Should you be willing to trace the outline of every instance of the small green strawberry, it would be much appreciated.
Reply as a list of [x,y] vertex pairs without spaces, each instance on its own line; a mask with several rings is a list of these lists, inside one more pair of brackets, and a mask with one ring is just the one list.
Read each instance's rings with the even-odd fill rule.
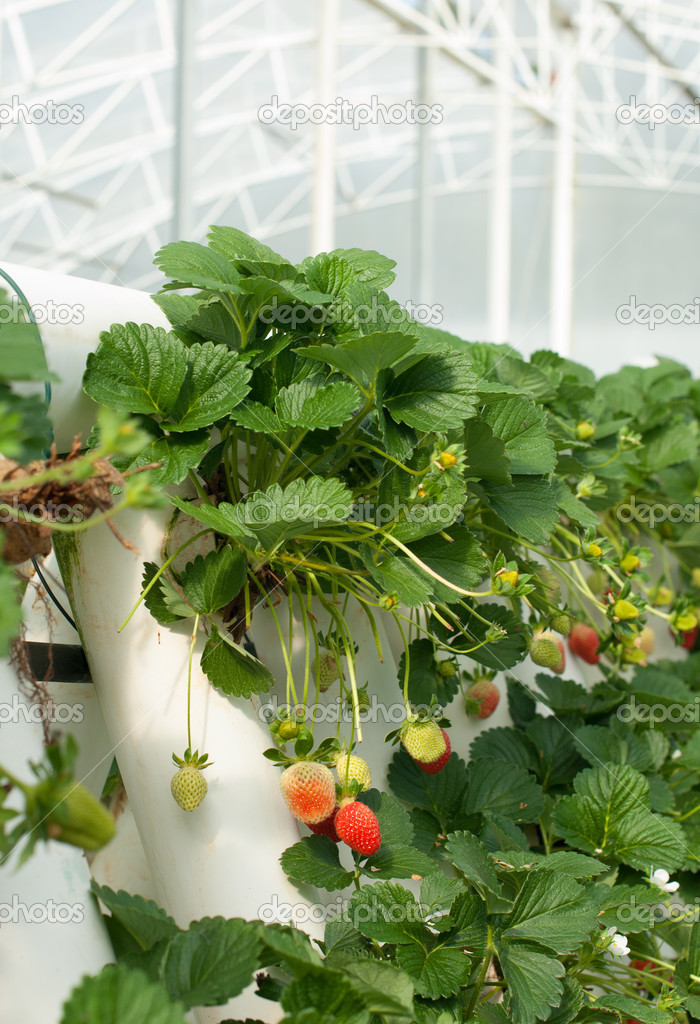
[[400,732],[400,739],[407,753],[415,760],[430,763],[441,757],[446,752],[446,743],[441,729],[435,721],[407,721],[403,726]]
[[693,613],[689,612],[677,614],[673,620],[673,624],[678,631],[682,633],[688,632],[698,626],[698,619]]
[[298,737],[301,727],[299,723],[291,720],[284,720],[278,723],[277,734],[280,740],[285,743]]
[[623,621],[630,621],[636,619],[639,615],[639,610],[633,603],[625,599],[618,599],[613,606],[613,615],[616,620]]
[[193,754],[188,747],[182,759],[173,753],[173,762],[178,766],[178,770],[172,778],[171,783],[171,793],[177,804],[187,812],[192,812],[201,804],[208,791],[208,784],[201,771],[210,766],[207,754],[199,755],[197,750]]
[[452,659],[438,661],[437,670],[438,675],[442,678],[451,678],[455,676],[457,672],[457,667]]
[[564,654],[563,646],[556,636],[548,631],[535,634],[530,644],[529,651],[531,659],[536,665],[556,670],[563,669]]
[[569,635],[571,631],[573,621],[571,617],[563,612],[555,613],[550,622],[551,629],[555,632],[565,637]]
[[350,754],[346,751],[340,751],[335,760],[335,769],[341,787],[346,787],[349,783],[354,781],[358,783],[361,791],[365,791],[371,788],[371,772],[369,766],[365,760],[354,754]]
[[588,421],[579,421],[576,427],[576,438],[581,441],[588,441],[595,433],[595,427]]
[[57,841],[92,851],[100,849],[112,839],[115,833],[115,822],[112,816],[90,791],[83,786],[70,781],[57,790],[53,796],[57,804],[47,817],[48,836]]
[[640,559],[635,555],[629,552],[620,562],[620,567],[626,574],[630,574],[636,571],[641,564]]
[[339,670],[336,660],[330,651],[325,650],[319,653],[318,661],[314,663],[312,670],[312,678],[315,679],[318,671],[319,686],[321,692],[326,692],[330,687],[339,677]]

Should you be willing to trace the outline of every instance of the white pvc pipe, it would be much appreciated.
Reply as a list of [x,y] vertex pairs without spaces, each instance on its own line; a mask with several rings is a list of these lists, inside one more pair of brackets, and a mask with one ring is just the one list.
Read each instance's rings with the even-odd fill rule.
[[[97,974],[114,956],[100,913],[90,895],[90,870],[83,851],[63,843],[39,843],[31,859],[17,871],[19,850],[0,866],[0,988],[2,996],[0,1019],[8,1024],[59,1024],[62,1004],[85,974]],[[19,691],[16,673],[7,659],[0,660],[0,698],[15,710],[12,721],[0,724],[0,745],[3,763],[23,781],[34,781],[27,762],[43,760],[43,729],[35,714],[37,710]],[[63,686],[52,683],[50,693],[56,703],[78,705],[80,712],[75,721],[61,725],[62,732],[74,735],[82,749],[77,771],[87,775],[104,738],[101,717],[89,684]],[[23,603],[28,640],[44,640],[48,634],[45,606],[34,603],[35,590],[30,584]],[[101,791],[109,762],[86,780],[86,784]],[[11,793],[9,805],[19,810],[23,801]]]
[[[147,293],[96,281],[62,275],[2,262],[2,268],[13,278],[24,293],[36,316],[49,367],[60,379],[52,385],[51,416],[58,452],[69,450],[75,434],[80,434],[85,442],[96,417],[96,405],[82,393],[81,383],[88,353],[98,348],[100,332],[108,330],[113,323],[123,323],[129,320],[168,328],[169,324],[161,310]],[[65,316],[71,320],[67,323],[56,322]]]
[[[201,640],[195,650],[192,684],[193,746],[208,752],[215,763],[205,772],[210,791],[201,807],[191,815],[181,810],[170,796],[173,751],[181,756],[186,746],[188,626],[161,627],[142,604],[123,633],[116,632],[140,592],[144,560],[159,560],[168,514],[160,511],[126,512],[116,518],[118,528],[139,550],[138,556],[124,548],[103,525],[77,535],[75,547],[57,544],[63,578],[69,591],[112,745],[118,761],[160,902],[182,927],[203,916],[258,918],[261,906],[275,893],[281,902],[300,903],[299,891],[290,884],[279,863],[279,855],[300,837],[278,789],[279,770],[261,756],[270,743],[269,733],[248,701],[229,699],[213,688],[199,667]],[[276,1019],[278,1007],[247,992],[225,1007],[195,1011],[198,1024],[213,1024],[228,1016]]]

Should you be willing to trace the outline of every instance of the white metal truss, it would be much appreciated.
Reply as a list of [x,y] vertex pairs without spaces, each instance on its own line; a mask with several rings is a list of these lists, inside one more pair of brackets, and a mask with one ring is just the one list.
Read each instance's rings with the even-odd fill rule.
[[[508,335],[513,194],[516,190],[546,188],[551,196],[551,342],[565,352],[570,331],[575,191],[596,186],[700,195],[700,117],[681,124],[628,121],[618,112],[632,103],[696,106],[700,82],[700,7],[693,0],[6,0],[0,7],[0,103],[83,105],[85,118],[74,124],[28,123],[21,118],[0,124],[0,225],[4,259],[150,289],[159,280],[150,263],[154,249],[176,236],[203,237],[210,222],[230,222],[271,241],[302,237],[301,251],[341,245],[354,214],[399,206],[411,224],[415,294],[426,302],[432,294],[433,203],[444,196],[484,192],[489,211],[490,335],[500,341]],[[280,103],[367,103],[372,95],[385,105],[424,102],[442,105],[444,118],[428,128],[405,124],[290,126],[260,121],[259,108],[277,95]]]

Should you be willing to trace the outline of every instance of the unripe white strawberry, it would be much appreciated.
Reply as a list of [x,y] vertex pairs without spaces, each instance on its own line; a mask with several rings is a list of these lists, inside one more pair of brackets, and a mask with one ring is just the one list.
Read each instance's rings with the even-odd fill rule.
[[360,785],[362,791],[368,790],[371,786],[371,774],[369,766],[365,760],[356,755],[341,751],[338,755],[335,761],[336,772],[340,786],[346,786],[348,782],[357,781]]
[[408,754],[415,760],[427,763],[432,763],[442,756],[447,749],[445,739],[439,725],[433,721],[416,721],[405,723],[401,731],[401,741]]
[[326,692],[330,687],[339,677],[339,672],[337,663],[334,657],[330,651],[322,651],[319,655],[318,662],[314,662],[312,669],[312,679],[315,679],[317,670],[318,670],[319,686],[321,692]]
[[185,764],[176,772],[171,781],[171,792],[175,800],[182,809],[188,812],[194,811],[202,802],[208,790],[208,784],[198,767],[192,764]]

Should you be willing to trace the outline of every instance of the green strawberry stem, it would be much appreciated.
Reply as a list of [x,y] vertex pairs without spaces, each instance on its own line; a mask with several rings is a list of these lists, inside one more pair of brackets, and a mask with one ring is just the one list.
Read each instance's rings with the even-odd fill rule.
[[118,633],[120,633],[126,626],[135,613],[141,603],[160,577],[179,554],[195,541],[206,534],[211,532],[209,528],[198,532],[192,537],[186,541],[168,558],[160,569],[155,574],[153,578],[141,593],[138,599],[130,611],[123,623],[119,626]]
[[198,611],[195,616],[189,649],[188,664],[188,681],[187,704],[187,721],[188,743],[188,748],[192,750],[191,725],[191,691],[192,669],[193,654],[200,620],[200,614]]
[[487,972],[491,962],[493,954],[493,948],[492,943],[493,937],[492,926],[488,923],[487,942],[486,949],[481,969],[475,982],[473,991],[465,1017],[467,1020],[471,1019],[474,1010],[481,997]]
[[[279,620],[269,593],[270,592],[266,592],[267,600],[267,605],[273,618],[278,635],[281,649],[287,673],[286,686],[286,703],[291,706],[296,706],[298,702],[293,679],[291,663],[287,646],[285,643]],[[253,574],[252,570],[248,569],[249,575],[258,583]]]
[[400,616],[396,612],[392,610],[393,617],[400,632],[404,648],[404,662],[405,666],[403,686],[403,699],[407,717],[411,714],[408,691],[410,674],[410,660],[408,639],[402,626],[399,620]]
[[[304,648],[305,652],[304,675],[302,702],[303,706],[306,707],[308,694],[310,673],[310,650],[309,623],[304,596],[294,574],[290,574],[289,578],[290,584],[290,588],[298,598],[304,635]],[[294,636],[291,623],[290,622],[290,637]],[[290,594],[289,604],[291,611],[292,605],[292,598]]]
[[23,783],[9,771],[0,764],[0,776],[6,778],[10,785],[19,789],[26,795],[29,791],[31,787]]

